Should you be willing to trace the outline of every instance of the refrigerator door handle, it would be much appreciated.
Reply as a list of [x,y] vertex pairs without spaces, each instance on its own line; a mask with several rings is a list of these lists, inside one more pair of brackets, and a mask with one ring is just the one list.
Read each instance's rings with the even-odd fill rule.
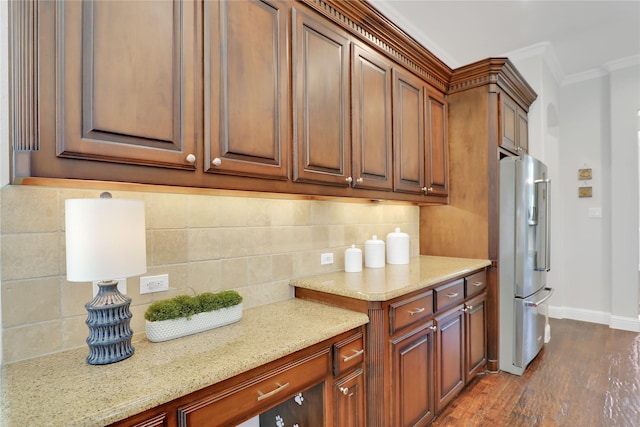
[[525,306],[530,307],[537,307],[551,297],[554,292],[553,288],[546,287],[542,289],[548,292],[543,298],[538,301],[533,302],[531,301],[526,301],[524,302]]
[[537,258],[535,270],[540,271],[550,271],[550,223],[550,201],[551,179],[534,180],[536,191],[536,199],[539,200],[538,204],[542,203],[544,211],[544,219],[543,223],[544,229],[543,233],[544,237],[544,243],[538,246],[538,250],[542,249],[544,253],[541,260]]

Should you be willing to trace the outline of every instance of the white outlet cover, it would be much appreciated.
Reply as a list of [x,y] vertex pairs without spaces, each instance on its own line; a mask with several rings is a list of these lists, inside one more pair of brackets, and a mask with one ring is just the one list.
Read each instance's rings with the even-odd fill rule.
[[[124,295],[126,295],[127,291],[127,287],[126,278],[119,278],[117,287],[118,291]],[[99,281],[93,281],[93,297],[94,297],[98,294],[99,289],[98,285]]]

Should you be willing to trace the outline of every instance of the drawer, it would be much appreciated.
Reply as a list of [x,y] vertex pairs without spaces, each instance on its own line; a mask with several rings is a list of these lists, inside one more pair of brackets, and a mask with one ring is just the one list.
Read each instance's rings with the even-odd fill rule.
[[465,293],[466,297],[469,297],[478,294],[482,292],[486,289],[487,285],[486,275],[486,271],[483,271],[476,273],[465,278]]
[[333,345],[333,372],[335,377],[338,377],[347,372],[360,365],[364,362],[365,347],[364,346],[364,338],[362,332],[359,332]]
[[464,286],[465,282],[464,279],[460,279],[435,288],[436,300],[436,306],[435,310],[438,311],[458,303],[464,300]]
[[329,372],[331,355],[328,347],[321,351],[306,357],[295,360],[257,377],[209,396],[199,399],[179,408],[177,412],[179,426],[226,426],[245,415],[256,415],[272,407],[297,393],[323,381]]
[[411,298],[405,299],[391,304],[389,309],[390,323],[390,334],[392,335],[397,331],[405,327],[425,319],[432,315],[434,310],[433,301],[433,293],[430,289],[429,291],[422,293]]

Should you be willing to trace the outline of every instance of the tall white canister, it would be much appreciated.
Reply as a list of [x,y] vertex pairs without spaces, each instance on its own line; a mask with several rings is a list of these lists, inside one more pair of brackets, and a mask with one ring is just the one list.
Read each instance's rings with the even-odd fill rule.
[[365,241],[365,266],[368,268],[380,268],[385,266],[385,242],[382,240],[378,240],[376,235],[372,235],[372,239]]
[[408,234],[400,231],[400,228],[395,228],[395,231],[387,234],[386,239],[386,262],[389,264],[409,264],[410,252],[410,239]]

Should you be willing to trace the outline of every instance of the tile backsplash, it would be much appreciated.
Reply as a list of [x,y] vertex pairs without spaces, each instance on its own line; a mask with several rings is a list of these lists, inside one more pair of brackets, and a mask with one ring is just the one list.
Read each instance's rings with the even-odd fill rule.
[[[344,269],[344,249],[355,243],[360,249],[373,234],[382,239],[397,226],[410,235],[412,257],[419,254],[419,207],[413,205],[252,197],[237,195],[211,195],[124,191],[114,190],[112,196],[145,200],[147,247],[147,275],[169,274],[170,291],[140,295],[138,277],[127,278],[128,294],[131,298],[133,340],[144,339],[144,312],[151,302],[177,295],[234,289],[243,296],[245,309],[294,297],[289,281],[293,278]],[[89,190],[12,185],[1,188],[0,231],[2,342],[3,364],[82,346],[88,334],[84,304],[92,298],[91,284],[68,282],[65,275],[64,201],[69,198],[99,197],[100,190]],[[320,255],[325,252],[334,252],[334,264],[321,266]]]

